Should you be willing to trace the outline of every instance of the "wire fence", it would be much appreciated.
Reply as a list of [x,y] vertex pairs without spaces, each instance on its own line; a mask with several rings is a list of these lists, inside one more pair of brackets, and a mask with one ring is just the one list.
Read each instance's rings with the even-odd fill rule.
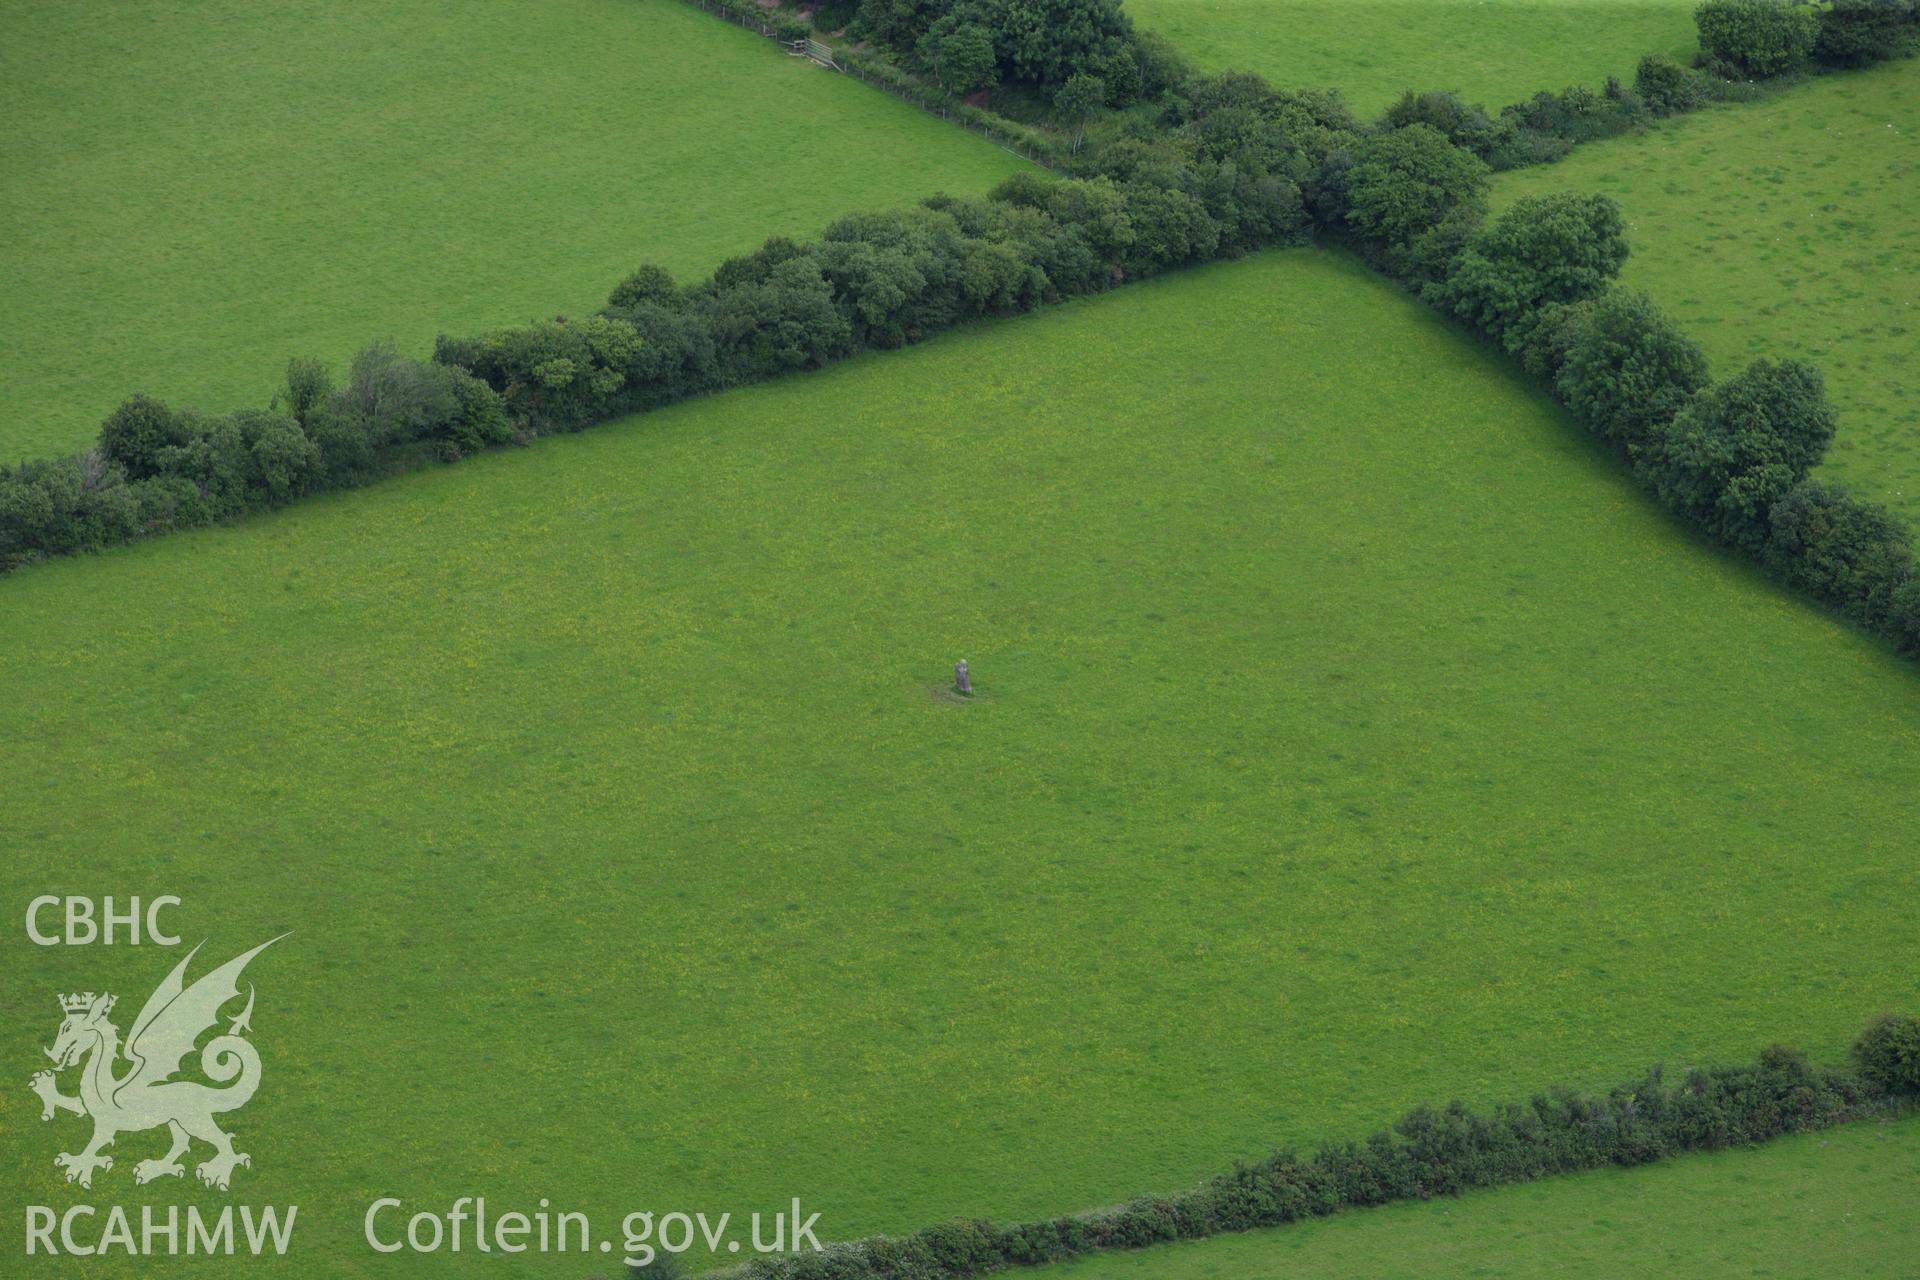
[[825,67],[852,76],[943,119],[977,133],[1010,152],[1051,170],[1061,167],[1053,147],[1028,132],[999,123],[992,114],[970,106],[939,89],[911,79],[889,63],[875,63],[844,50],[837,53],[812,37],[805,21],[780,10],[763,10],[751,0],[684,0],[690,4],[768,38],[797,56],[806,56]]
[[796,37],[791,30],[783,30],[771,21],[768,13],[751,4],[730,4],[723,0],[686,0],[686,2],[717,16],[760,34],[791,49]]
[[1037,143],[1029,136],[997,124],[989,113],[960,102],[941,92],[910,82],[903,83],[895,79],[904,75],[889,66],[887,74],[856,60],[843,56],[835,68],[904,100],[946,121],[974,131],[1008,151],[1049,169],[1060,167],[1051,147]]

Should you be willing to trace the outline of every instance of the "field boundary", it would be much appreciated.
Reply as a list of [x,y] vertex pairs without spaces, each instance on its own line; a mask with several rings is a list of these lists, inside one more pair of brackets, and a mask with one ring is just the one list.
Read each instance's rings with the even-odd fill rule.
[[790,48],[798,40],[804,39],[811,31],[810,24],[781,8],[763,8],[750,2],[730,3],[725,0],[685,0],[690,4],[707,12]]
[[[693,6],[756,33],[794,53],[800,53],[827,69],[849,75],[946,121],[967,128],[1015,155],[1052,170],[1062,166],[1056,149],[1041,131],[1017,126],[995,114],[975,108],[938,89],[916,81],[887,62],[847,48],[830,49],[815,39],[812,24],[782,8],[762,9],[751,0],[683,0]],[[824,59],[814,52],[815,47],[826,52]]]
[[1363,1142],[1329,1142],[1306,1160],[1287,1150],[1218,1175],[1198,1188],[1062,1217],[1007,1225],[960,1219],[900,1237],[876,1237],[828,1246],[820,1253],[767,1256],[707,1274],[723,1280],[960,1280],[1103,1253],[1279,1226],[1342,1212],[1609,1167],[1633,1167],[1688,1153],[1763,1143],[1777,1137],[1910,1110],[1919,1064],[1908,1064],[1893,1078],[1878,1068],[1889,1054],[1907,1053],[1920,1029],[1920,1021],[1889,1016],[1877,1021],[1854,1047],[1862,1070],[1814,1069],[1797,1050],[1773,1045],[1750,1064],[1691,1070],[1677,1087],[1666,1084],[1660,1065],[1598,1097],[1563,1088],[1481,1112],[1456,1101],[1443,1108],[1421,1107]]
[[[684,290],[657,266],[633,272],[598,313],[437,340],[432,363],[406,360],[377,343],[354,360],[351,386],[336,388],[324,365],[296,358],[274,405],[208,418],[137,395],[109,414],[92,449],[0,469],[0,570],[210,523],[554,430],[573,430],[702,394],[816,368],[866,350],[897,348],[982,317],[1012,315],[1186,266],[1329,235],[1447,314],[1497,341],[1612,448],[1670,513],[1906,654],[1920,657],[1920,581],[1906,524],[1807,475],[1832,440],[1831,414],[1817,368],[1762,360],[1716,384],[1698,347],[1644,298],[1613,287],[1623,244],[1617,206],[1597,196],[1569,221],[1553,201],[1483,226],[1488,163],[1458,130],[1486,120],[1445,95],[1413,104],[1418,118],[1361,124],[1335,93],[1277,92],[1257,77],[1228,75],[1194,81],[1180,117],[1073,163],[1079,178],[1017,172],[981,201],[932,196],[914,210],[847,214],[811,245],[777,237]],[[1649,118],[1656,89],[1682,103],[1704,88],[1705,73],[1643,59],[1646,89],[1535,95],[1539,127],[1502,118],[1506,131],[1559,142]],[[1251,114],[1269,128],[1258,153],[1205,127],[1217,110]],[[1736,421],[1741,401],[1756,403],[1787,460],[1771,467]],[[908,79],[883,59],[856,73]],[[743,24],[771,34],[792,28],[756,17]],[[693,0],[730,11],[754,0]]]

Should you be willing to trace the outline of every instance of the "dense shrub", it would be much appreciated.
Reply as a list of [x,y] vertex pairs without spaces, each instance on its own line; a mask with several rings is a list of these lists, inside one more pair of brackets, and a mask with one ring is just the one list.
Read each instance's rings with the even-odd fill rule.
[[1131,51],[1138,76],[1139,94],[1142,99],[1151,101],[1178,92],[1196,76],[1194,68],[1170,40],[1155,31],[1135,30]]
[[1083,136],[1087,122],[1106,107],[1108,90],[1105,80],[1098,76],[1085,73],[1074,73],[1054,93],[1052,102],[1053,116],[1058,125],[1073,127],[1076,147]]
[[965,95],[994,84],[998,77],[998,57],[991,34],[980,22],[959,21],[937,26],[921,38],[917,48],[922,61],[930,67],[943,87],[956,94]]
[[1600,93],[1583,86],[1570,86],[1558,93],[1538,92],[1528,101],[1503,108],[1501,118],[1517,131],[1555,139],[1568,145],[1615,136],[1642,126],[1649,117],[1648,108],[1637,93],[1611,76]]
[[284,408],[304,429],[325,405],[334,388],[331,374],[323,362],[315,359],[295,357],[289,361],[284,377],[284,393],[275,398],[273,408]]
[[1652,115],[1664,117],[1700,109],[1713,100],[1711,81],[1705,74],[1659,54],[1646,54],[1637,64],[1634,89]]
[[1557,390],[1558,375],[1566,363],[1573,340],[1583,325],[1590,307],[1585,304],[1559,304],[1549,303],[1539,308],[1526,322],[1523,328],[1517,328],[1509,334],[1510,349],[1528,373]]
[[1423,294],[1432,304],[1483,331],[1513,351],[1526,344],[1536,316],[1544,306],[1578,302],[1598,295],[1618,272],[1629,253],[1619,208],[1609,197],[1558,193],[1520,199],[1471,240],[1445,278],[1427,286]]
[[852,23],[855,31],[909,64],[936,76],[948,89],[961,94],[1006,80],[1052,90],[1078,75],[1098,77],[1113,101],[1121,104],[1157,94],[1186,75],[1184,64],[1162,42],[1144,43],[1137,38],[1119,0],[860,0]]
[[447,370],[402,356],[389,339],[370,343],[352,359],[347,383],[332,394],[324,409],[311,417],[325,425],[339,427],[344,434],[360,435],[371,449],[417,440],[457,411],[458,406]]
[[992,38],[1008,78],[1044,86],[1060,85],[1076,74],[1098,75],[1116,89],[1136,87],[1137,71],[1130,74],[1132,25],[1118,0],[972,0]]
[[1450,91],[1432,91],[1419,93],[1409,90],[1386,112],[1382,122],[1387,129],[1396,129],[1415,124],[1423,124],[1443,134],[1450,142],[1474,152],[1484,160],[1492,156],[1511,132],[1511,124],[1496,119],[1482,106],[1465,102]]
[[1881,506],[1855,499],[1843,487],[1807,479],[1775,501],[1770,513],[1766,559],[1794,586],[1828,603],[1857,624],[1900,638],[1896,606],[1913,570],[1908,526]]
[[870,40],[899,52],[913,49],[932,24],[946,13],[949,6],[939,0],[860,0],[854,26],[857,33]]
[[1639,450],[1657,427],[1671,420],[1709,379],[1705,354],[1644,294],[1615,288],[1555,315],[1551,340],[1559,346],[1555,389],[1580,421],[1599,436],[1631,452]]
[[185,443],[161,451],[159,474],[181,477],[197,487],[201,501],[216,515],[234,514],[254,507],[281,503],[310,491],[320,471],[318,448],[293,419],[270,410],[242,409],[215,419],[188,418]]
[[1757,77],[1765,78],[1785,73],[1805,63],[1813,49],[1820,25],[1811,6],[1783,0],[1705,0],[1695,12],[1701,50],[1706,57]]
[[1920,1018],[1885,1013],[1870,1024],[1852,1047],[1852,1056],[1861,1076],[1868,1086],[1884,1094],[1920,1094]]
[[1345,212],[1345,175],[1354,162],[1351,149],[1359,137],[1359,126],[1339,94],[1333,91],[1301,92],[1276,90],[1257,75],[1229,73],[1195,80],[1182,97],[1166,106],[1163,123],[1173,127],[1149,139],[1128,138],[1088,159],[1089,168],[1121,179],[1131,178],[1150,168],[1175,169],[1194,161],[1215,163],[1259,183],[1269,178],[1298,192],[1304,208],[1322,222],[1338,225]]
[[1813,50],[1815,59],[1831,67],[1859,67],[1911,53],[1920,32],[1920,5],[1913,0],[1832,0],[1818,15],[1818,31]]
[[1575,144],[1571,140],[1515,126],[1509,117],[1501,117],[1505,128],[1495,149],[1486,159],[1490,167],[1498,172],[1555,162],[1570,152]]
[[609,296],[608,305],[610,309],[623,310],[643,304],[653,304],[670,309],[677,308],[682,302],[681,292],[669,271],[657,265],[647,263],[631,273],[615,286]]
[[28,461],[13,469],[0,469],[0,567],[11,568],[39,554],[71,554],[98,549],[113,539],[113,525],[118,523],[101,506],[98,494],[110,481],[110,466],[96,449],[66,459]]
[[1417,241],[1456,215],[1475,217],[1483,210],[1488,167],[1471,153],[1450,143],[1441,133],[1426,124],[1415,124],[1389,132],[1360,137],[1350,148],[1351,162],[1344,167],[1341,184],[1344,223],[1397,275],[1405,272]]
[[1380,125],[1388,130],[1423,123],[1480,158],[1497,171],[1556,161],[1580,142],[1625,132],[1642,124],[1649,117],[1637,90],[1628,90],[1611,79],[1601,94],[1575,85],[1559,93],[1539,93],[1526,102],[1507,106],[1496,116],[1448,91],[1408,92],[1385,114]]
[[846,28],[856,18],[859,7],[859,0],[811,0],[811,20],[816,29],[832,32]]
[[1668,423],[1656,425],[1638,461],[1667,507],[1691,519],[1717,539],[1749,551],[1758,551],[1768,540],[1773,505],[1794,489],[1823,458],[1835,433],[1835,414],[1826,399],[1820,371],[1802,362],[1758,360],[1732,379],[1701,392]]
[[166,450],[188,443],[188,427],[163,402],[137,393],[112,411],[103,423],[99,438],[100,451],[106,460],[123,468],[130,479],[143,479],[160,473],[162,456]]
[[1886,625],[1886,634],[1904,652],[1910,655],[1920,655],[1920,565],[1916,565],[1902,584],[1894,591]]
[[[510,414],[552,425],[576,426],[603,414],[626,381],[627,366],[640,347],[639,335],[629,321],[596,315],[577,322],[564,317],[500,330],[471,339],[438,338],[434,361],[442,367],[457,366],[488,384]],[[432,389],[453,400],[451,380],[443,380]],[[442,419],[453,415],[454,405],[437,406],[432,416]]]

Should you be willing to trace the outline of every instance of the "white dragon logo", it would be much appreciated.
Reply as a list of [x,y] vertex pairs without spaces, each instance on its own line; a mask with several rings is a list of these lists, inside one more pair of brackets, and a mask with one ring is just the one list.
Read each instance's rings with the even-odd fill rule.
[[[33,1075],[30,1086],[43,1102],[43,1122],[62,1110],[92,1117],[95,1127],[91,1140],[80,1154],[62,1153],[54,1158],[68,1180],[89,1189],[95,1169],[111,1170],[114,1160],[101,1152],[121,1133],[168,1126],[172,1146],[163,1158],[138,1161],[133,1172],[137,1184],[185,1173],[180,1160],[195,1137],[215,1147],[215,1154],[197,1166],[196,1175],[204,1184],[226,1191],[235,1166],[252,1164],[249,1155],[233,1150],[232,1137],[215,1123],[213,1116],[235,1111],[252,1098],[261,1077],[257,1049],[241,1036],[250,1029],[254,989],[249,985],[246,1006],[224,1033],[209,1040],[200,1053],[200,1069],[223,1088],[173,1078],[203,1033],[217,1024],[221,1007],[239,996],[238,979],[248,962],[279,939],[275,937],[186,986],[183,976],[199,945],[180,962],[147,1000],[127,1036],[124,1053],[132,1068],[117,1077],[114,1069],[121,1047],[118,1028],[108,1019],[117,997],[89,992],[61,996],[64,1019],[54,1046],[45,1052],[56,1066]],[[77,1098],[59,1093],[55,1073],[83,1061]]]

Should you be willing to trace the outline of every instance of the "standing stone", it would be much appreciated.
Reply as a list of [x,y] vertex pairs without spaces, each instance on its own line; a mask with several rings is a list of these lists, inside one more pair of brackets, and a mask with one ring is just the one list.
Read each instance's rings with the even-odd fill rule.
[[960,694],[970,696],[972,692],[968,664],[966,660],[962,659],[956,664],[954,678],[955,688]]

